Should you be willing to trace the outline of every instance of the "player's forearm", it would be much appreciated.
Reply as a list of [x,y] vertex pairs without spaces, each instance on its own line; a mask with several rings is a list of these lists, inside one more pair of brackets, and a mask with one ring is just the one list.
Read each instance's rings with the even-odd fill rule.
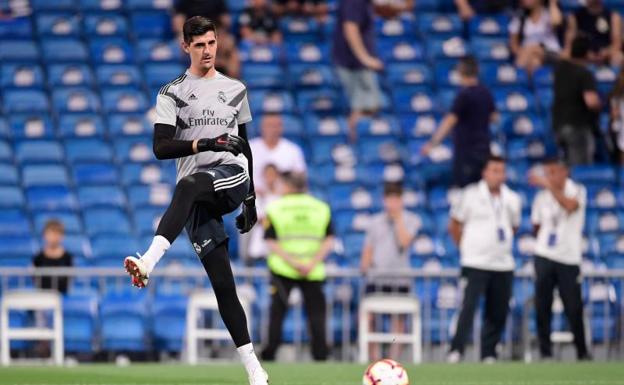
[[153,151],[157,159],[161,160],[168,159],[172,159],[184,157],[192,155],[196,152],[193,148],[193,141],[179,140],[173,139],[176,129],[175,127],[169,125],[157,123],[155,126],[155,131],[153,141]]
[[243,153],[247,159],[250,181],[249,193],[255,194],[255,190],[253,174],[252,169],[253,171],[253,158],[251,148],[249,142],[245,123],[238,126],[239,136],[243,138],[245,142],[243,149]]

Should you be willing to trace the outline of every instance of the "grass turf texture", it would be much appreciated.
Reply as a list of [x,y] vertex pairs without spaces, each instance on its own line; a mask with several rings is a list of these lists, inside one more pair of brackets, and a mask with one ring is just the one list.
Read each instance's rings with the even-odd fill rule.
[[[217,364],[192,367],[181,365],[138,364],[127,367],[117,367],[110,365],[82,365],[70,368],[19,366],[0,369],[0,385],[150,385],[154,384],[181,385],[246,385],[247,381],[243,368],[239,365]],[[411,385],[612,385],[624,385],[624,363],[554,363],[526,365],[518,363],[492,365],[470,364],[451,365],[439,364],[428,364],[407,367]],[[353,364],[273,364],[265,366],[270,375],[270,385],[359,385],[365,366]]]

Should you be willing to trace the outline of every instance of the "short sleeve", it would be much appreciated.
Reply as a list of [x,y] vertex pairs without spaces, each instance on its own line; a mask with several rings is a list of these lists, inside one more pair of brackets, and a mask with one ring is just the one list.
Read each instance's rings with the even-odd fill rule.
[[583,91],[596,91],[597,87],[596,82],[593,75],[590,71],[584,69],[582,79],[581,77],[582,82],[581,86]]
[[335,231],[334,226],[332,221],[330,220],[328,223],[326,230],[326,237],[334,236],[335,235]]
[[176,105],[174,101],[171,97],[164,95],[160,94],[157,96],[156,107],[156,117],[155,124],[165,124],[173,126],[176,126]]
[[420,222],[418,217],[412,213],[408,213],[405,218],[405,223],[404,223],[407,231],[412,237],[416,236],[420,226]]
[[584,210],[586,208],[587,204],[587,191],[585,187],[581,185],[578,185],[578,190],[576,196],[578,204],[580,209]]
[[521,224],[522,216],[522,204],[521,200],[519,196],[515,196],[514,199],[511,215],[511,219],[512,227],[517,228],[519,228]]
[[540,225],[542,221],[542,216],[540,211],[541,209],[541,195],[542,194],[538,193],[533,202],[531,212],[531,220],[532,224],[536,225]]
[[276,240],[277,238],[276,232],[274,227],[273,225],[267,217],[267,226],[264,231],[264,239]]
[[294,160],[293,171],[297,172],[302,173],[306,172],[307,168],[305,160],[302,149],[297,145],[295,144],[296,149],[295,152]]
[[514,17],[509,25],[508,30],[510,34],[518,34],[520,30],[520,20],[518,16]]
[[465,95],[464,93],[460,91],[456,96],[453,101],[451,109],[451,112],[457,116],[458,116],[462,115],[463,109],[464,111],[465,99]]
[[237,118],[237,124],[244,124],[250,122],[252,119],[247,95],[246,93],[240,104],[240,105]]
[[376,227],[375,225],[375,221],[370,221],[365,233],[364,244],[365,247],[370,247],[374,244],[375,240],[375,231]]
[[344,6],[344,21],[348,21],[353,22],[357,24],[361,24],[365,22],[368,16],[368,7],[366,2],[361,0],[342,0],[346,3]]
[[450,213],[451,218],[459,222],[464,223],[467,219],[469,212],[469,195],[467,191],[461,193],[460,198],[453,204],[451,208]]

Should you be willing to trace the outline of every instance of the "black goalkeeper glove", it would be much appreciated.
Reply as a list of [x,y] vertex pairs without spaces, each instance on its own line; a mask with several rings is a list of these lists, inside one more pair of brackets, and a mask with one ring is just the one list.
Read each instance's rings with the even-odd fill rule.
[[236,225],[242,235],[250,231],[257,221],[257,214],[255,204],[255,193],[249,193],[243,202],[242,210],[241,214],[236,217]]
[[243,152],[243,149],[245,141],[244,139],[238,136],[225,133],[215,138],[206,138],[198,140],[197,145],[197,150],[200,152],[208,151],[219,152],[229,152],[235,155],[238,155]]

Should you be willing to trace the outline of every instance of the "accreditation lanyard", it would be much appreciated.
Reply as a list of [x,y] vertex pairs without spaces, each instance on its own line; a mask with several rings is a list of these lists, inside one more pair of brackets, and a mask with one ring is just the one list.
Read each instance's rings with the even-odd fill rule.
[[553,202],[555,203],[550,206],[550,216],[551,228],[548,237],[547,241],[548,247],[556,247],[558,240],[558,226],[563,219],[563,215],[564,215],[557,202]]
[[489,196],[491,205],[494,213],[496,225],[497,237],[499,242],[505,242],[506,238],[504,229],[503,224],[503,211],[504,207],[501,193],[495,197],[490,191]]

